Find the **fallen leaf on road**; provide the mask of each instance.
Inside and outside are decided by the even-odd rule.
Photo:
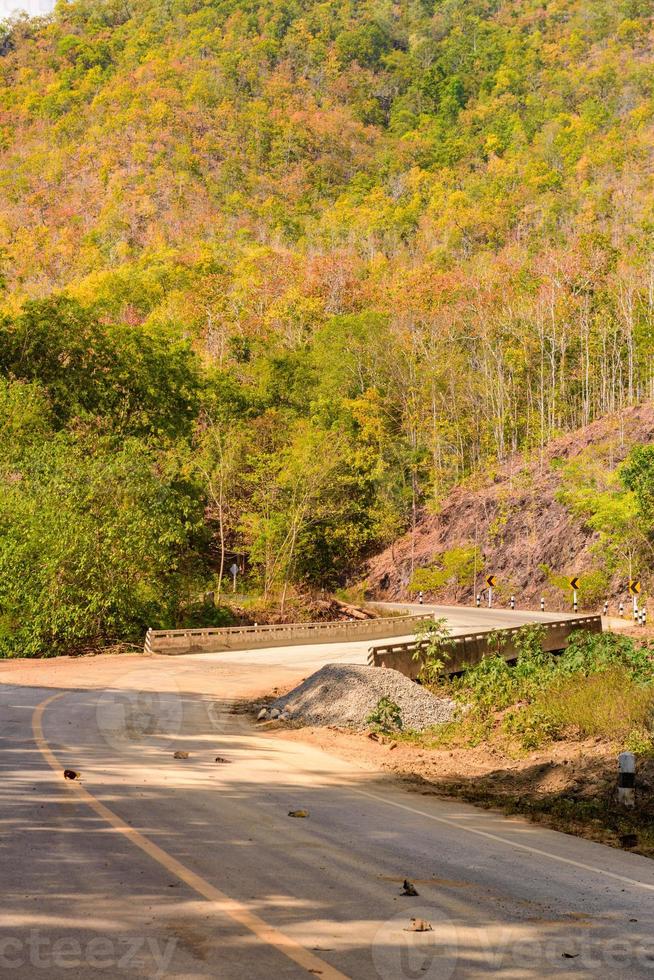
[[[413,883],[406,878],[403,883],[403,889],[401,894],[404,896],[409,896],[414,897],[419,895]]]
[[[75,770],[69,769],[65,769],[63,774],[65,779],[72,780],[77,780],[81,778],[81,774]]]
[[[296,818],[305,818],[309,816],[308,811],[299,809],[301,810],[295,810],[289,811],[288,816]]]
[[[174,752],[174,758],[177,759],[188,759],[189,757],[189,752],[187,751],[178,750]]]
[[[409,926],[404,929],[404,931],[419,932],[434,931],[431,923],[426,920],[417,918],[412,918]]]

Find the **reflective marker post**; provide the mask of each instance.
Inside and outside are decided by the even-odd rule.
[[[635,786],[636,762],[634,753],[628,752],[622,752],[618,758],[618,802],[627,807],[633,807],[635,804]]]
[[[575,590],[573,594],[573,610],[575,614],[576,612],[577,614],[578,610],[577,591]]]
[[[630,578],[629,583],[629,591],[633,599],[633,617],[634,621],[638,622],[638,596],[641,590],[641,584],[639,580]]]
[[[478,593],[476,597],[476,607],[479,608],[480,608],[481,602],[481,595]]]
[[[545,610],[545,598],[543,597],[542,596],[540,602],[541,612],[544,612]]]
[[[515,597],[513,594],[510,599],[510,606],[511,610],[515,610]]]

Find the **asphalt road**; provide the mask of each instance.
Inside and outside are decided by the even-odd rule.
[[[413,613],[428,611],[446,619],[449,627],[455,635],[470,630],[489,630],[536,623],[557,621],[577,618],[575,613],[547,612],[543,613],[529,610],[513,610],[495,607],[490,609],[486,606],[479,607],[447,606],[443,605],[410,603],[387,603],[382,602],[374,604],[384,609],[399,610],[406,610]]]
[[[18,978],[100,977],[253,978],[322,976],[394,980],[430,978],[654,977],[654,864],[646,859],[460,804],[406,791],[377,774],[307,746],[258,731],[243,715],[231,713],[233,699],[302,677],[305,664],[328,662],[337,651],[333,645],[252,653],[211,657],[97,658],[96,662],[31,665],[22,672],[11,665],[0,671],[0,868],[1,882],[0,975]],[[406,932],[412,916],[432,923],[431,932]],[[400,896],[403,878],[414,880],[419,897]],[[64,766],[81,771],[82,783],[63,781]],[[308,811],[306,819],[287,816],[295,808]],[[174,759],[176,749],[190,752],[189,759]]]

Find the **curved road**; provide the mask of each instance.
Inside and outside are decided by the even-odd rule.
[[[654,862],[475,808],[406,791],[378,773],[259,730],[245,717],[231,712],[234,700],[295,682],[320,663],[361,658],[368,643],[168,658],[112,657],[0,665],[0,788],[2,903],[0,974],[18,978],[107,976],[198,978],[344,977],[390,979],[496,977],[654,977]],[[407,931],[412,917],[432,923],[431,932]],[[400,896],[403,878],[415,881],[419,897]],[[81,771],[82,783],[63,781],[64,766]],[[305,819],[288,817],[296,808],[309,812]],[[189,751],[189,759],[174,759],[175,750]]]

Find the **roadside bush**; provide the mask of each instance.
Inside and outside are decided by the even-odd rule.
[[[515,635],[514,642],[517,654],[515,666],[510,666],[499,653],[505,641],[505,634],[489,634],[489,646],[498,648],[498,654],[483,658],[480,663],[465,670],[461,677],[451,683],[458,699],[470,703],[478,710],[489,712],[504,709],[519,700],[531,700],[552,675],[555,669],[555,657],[542,650],[543,627],[525,626]]]
[[[624,747],[626,751],[630,751],[640,756],[654,756],[654,732],[640,727],[631,731],[624,742]]]
[[[413,655],[414,661],[421,662],[419,678],[424,685],[433,685],[439,682],[442,678],[445,665],[450,658],[450,646],[451,631],[447,628],[445,619],[441,618],[434,621],[428,622],[416,631],[415,637],[420,646]]]
[[[637,684],[624,667],[617,666],[597,673],[587,675],[579,674],[558,677],[548,688],[544,696],[538,703],[563,729],[577,730],[581,737],[599,736],[617,740],[626,738],[633,729],[647,727],[654,710],[654,686]]]
[[[529,706],[511,711],[506,714],[502,723],[503,730],[508,736],[517,739],[525,750],[533,750],[548,742],[557,738],[561,735],[562,730],[560,722],[548,711]]]
[[[400,706],[387,696],[383,696],[378,702],[375,708],[366,719],[366,724],[370,725],[373,730],[387,734],[402,730],[403,726]]]
[[[470,667],[447,684],[447,692],[467,708],[458,724],[462,734],[470,744],[470,736],[486,729],[489,738],[499,735],[515,740],[526,750],[534,749],[569,732],[581,737],[598,736],[639,746],[641,752],[650,751],[652,726],[654,719],[654,666],[651,647],[637,646],[631,638],[610,634],[573,633],[566,652],[556,657],[542,650],[543,627],[526,626],[514,640],[517,651],[516,665],[511,666],[498,654],[485,657],[479,664]],[[490,645],[499,647],[491,637]]]
[[[571,635],[567,649],[556,662],[557,673],[562,675],[581,674],[586,676],[619,667],[623,668],[631,679],[640,683],[648,683],[654,681],[654,664],[650,647],[646,646],[637,646],[632,639],[613,633],[592,634],[586,631],[576,631]]]

